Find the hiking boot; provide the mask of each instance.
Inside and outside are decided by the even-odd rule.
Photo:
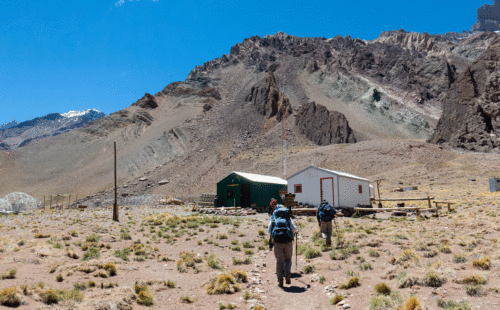
[[[283,281],[279,281],[278,286],[281,288],[283,288]]]
[[[291,280],[288,276],[286,279],[286,284],[291,284]]]

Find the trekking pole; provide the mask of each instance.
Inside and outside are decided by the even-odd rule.
[[[339,245],[337,246],[341,246],[342,245],[342,241],[341,241],[339,233],[337,223],[336,225],[335,216],[333,220],[336,228],[337,236],[337,237],[339,241]]]
[[[296,272],[298,267],[297,268],[297,264],[298,258],[297,259],[298,255],[298,252],[297,254],[298,248],[298,231],[296,234]]]

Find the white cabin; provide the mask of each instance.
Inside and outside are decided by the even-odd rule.
[[[318,207],[323,199],[326,200],[335,207],[344,207],[353,208],[359,206],[371,206],[370,197],[374,197],[374,190],[368,179],[363,178],[346,173],[313,166],[309,166],[303,170],[298,172],[287,179],[287,187],[288,193],[296,194],[295,199],[299,203],[312,205]]]

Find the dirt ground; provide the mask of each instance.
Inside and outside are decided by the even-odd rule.
[[[416,296],[423,309],[499,309],[500,279],[498,274],[500,226],[497,215],[498,193],[479,191],[462,198],[451,190],[436,192],[441,198],[456,202],[454,211],[442,210],[438,219],[427,213],[417,219],[413,213],[403,217],[390,217],[388,213],[358,218],[339,218],[337,222],[342,244],[335,249],[324,248],[315,218],[302,216],[296,218],[295,223],[300,229],[297,266],[294,249],[292,284],[282,289],[277,286],[274,257],[267,246],[269,217],[265,214],[242,217],[221,217],[200,215],[183,206],[121,207],[119,224],[111,221],[112,211],[108,209],[49,211],[0,217],[0,290],[0,301],[5,302],[9,287],[17,288],[10,291],[11,299],[21,301],[20,309],[144,309],[245,309],[308,309],[347,308],[346,303],[352,309],[407,309],[405,303],[412,295]],[[231,294],[206,293],[211,279],[234,270],[244,271],[247,277],[236,277],[235,285],[221,286]],[[383,282],[393,291],[388,295],[378,295],[374,286]],[[359,286],[341,289],[354,277],[358,277]],[[342,305],[331,305],[330,300],[337,295],[343,296]],[[334,228],[335,245],[339,239]],[[395,197],[403,193],[385,193]]]

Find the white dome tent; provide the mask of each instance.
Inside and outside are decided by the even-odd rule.
[[[4,199],[0,199],[0,211],[1,213],[12,212],[12,206],[9,201],[8,201]]]
[[[12,206],[12,211],[15,212],[36,211],[37,209],[37,203],[35,199],[31,196],[25,193],[19,192],[14,192],[4,197],[4,200],[8,201]]]

